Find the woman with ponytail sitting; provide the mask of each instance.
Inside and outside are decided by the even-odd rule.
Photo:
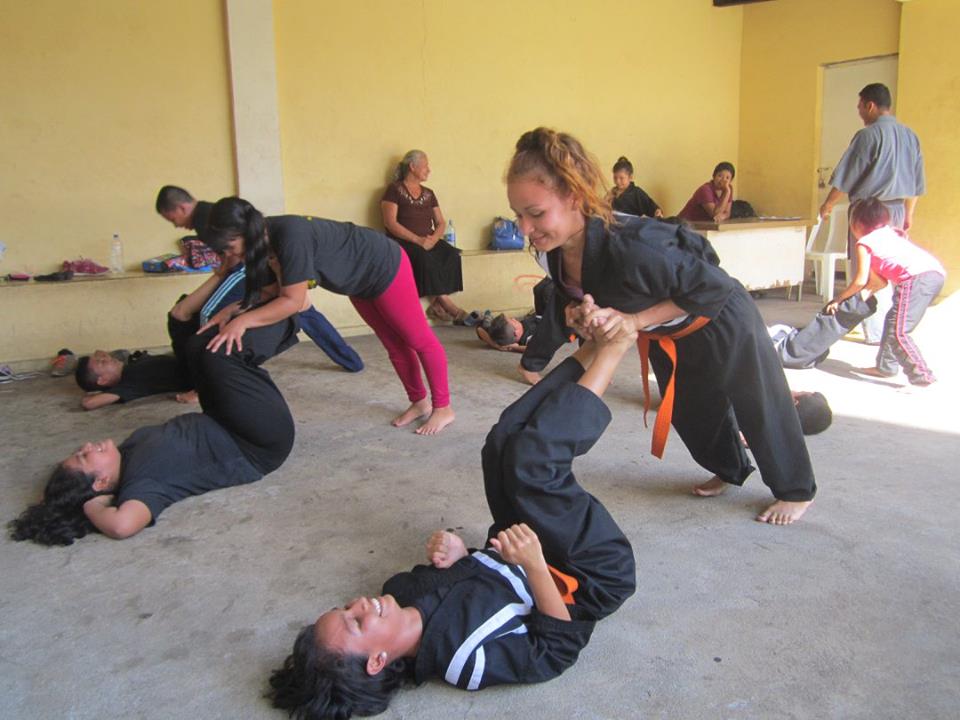
[[[251,307],[255,298],[273,298],[247,311],[236,305],[223,309],[202,330],[215,326],[219,331],[209,344],[210,349],[242,347],[246,330],[282,320],[301,311],[311,279],[331,292],[348,296],[356,310],[382,342],[412,404],[391,422],[399,428],[425,416],[428,420],[415,431],[422,435],[436,435],[454,420],[447,380],[447,363],[444,349],[426,321],[417,293],[409,259],[391,239],[376,231],[349,223],[304,216],[288,215],[266,218],[246,200],[230,196],[217,202],[211,211],[205,241],[219,253],[245,261],[247,299],[242,307]],[[268,265],[273,253],[282,273],[277,283]],[[422,365],[433,397],[428,397],[421,374]]]
[[[270,679],[272,704],[303,720],[373,715],[385,711],[395,690],[408,681],[420,683],[435,677],[464,690],[477,690],[500,684],[539,683],[555,678],[575,663],[598,621],[617,610],[635,590],[635,562],[630,544],[602,504],[579,485],[571,469],[575,457],[586,454],[601,436],[612,416],[601,398],[623,355],[635,342],[636,334],[610,341],[588,342],[504,411],[488,435],[481,455],[485,490],[493,521],[485,548],[468,552],[461,538],[448,531],[436,531],[427,543],[427,563],[388,579],[379,597],[361,597],[326,613],[300,631],[292,653]]]
[[[661,218],[663,214],[661,209],[645,191],[633,183],[634,168],[632,164],[626,157],[621,156],[614,165],[612,170],[614,185],[609,196],[614,211],[634,215]]]
[[[31,540],[44,545],[67,545],[95,530],[115,539],[130,537],[154,522],[168,505],[190,496],[255,481],[279,467],[290,453],[294,438],[294,424],[285,400],[260,363],[296,341],[296,324],[288,321],[257,329],[246,336],[245,349],[231,354],[207,351],[205,347],[214,333],[194,337],[186,343],[190,370],[203,412],[183,414],[163,424],[138,429],[117,447],[111,439],[87,443],[56,466],[45,488],[42,502],[29,508],[9,524],[13,540]]]

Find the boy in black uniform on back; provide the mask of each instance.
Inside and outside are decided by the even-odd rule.
[[[75,373],[77,384],[88,393],[80,400],[84,410],[93,410],[110,404],[130,402],[147,396],[174,392],[179,393],[193,389],[190,380],[182,371],[180,363],[174,355],[167,354],[154,356],[146,353],[136,353],[125,359],[117,356],[118,352],[110,353],[99,349],[91,355],[80,357]]]

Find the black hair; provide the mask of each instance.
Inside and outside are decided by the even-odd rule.
[[[179,205],[185,203],[196,202],[191,194],[181,187],[170,185],[165,185],[160,190],[157,196],[155,206],[158,213],[169,212],[173,210]]]
[[[282,667],[272,673],[269,681],[271,688],[267,694],[275,708],[287,710],[289,716],[298,720],[346,720],[354,716],[367,716],[379,714],[386,710],[394,692],[412,677],[412,662],[406,658],[397,658],[375,675],[367,674],[367,657],[339,655],[319,646],[314,636],[314,626],[308,624],[299,632],[291,655],[286,658]]]
[[[634,169],[632,164],[625,156],[621,156],[615,163],[612,170],[613,173],[624,171],[631,176],[634,174]]]
[[[719,173],[725,170],[731,172],[731,179],[735,177],[735,169],[733,164],[724,160],[716,165],[713,171],[713,175],[714,177]]]
[[[261,289],[270,283],[271,279],[268,261],[270,249],[265,218],[251,203],[238,197],[225,197],[217,201],[212,208],[207,222],[204,242],[218,253],[223,253],[227,248],[228,242],[239,235],[244,239],[245,291],[242,307],[249,308],[259,299]]]
[[[29,507],[8,525],[11,538],[16,541],[30,540],[45,545],[70,545],[76,540],[97,529],[86,516],[82,505],[93,497],[107,493],[98,492],[93,489],[94,476],[75,470],[68,469],[61,463],[55,467],[45,487],[42,502]]]
[[[491,323],[488,332],[492,341],[500,346],[510,345],[518,342],[519,338],[516,337],[515,329],[509,322],[507,317],[501,313]]]
[[[825,397],[819,391],[806,395],[800,395],[796,400],[796,408],[804,435],[813,435],[825,431],[832,423],[832,411]]]
[[[98,391],[102,389],[98,384],[99,377],[90,365],[90,356],[86,355],[79,358],[74,374],[75,379],[79,387],[85,391],[90,392]]]
[[[869,232],[889,224],[890,222],[890,213],[887,207],[879,200],[875,198],[865,198],[856,201],[852,204],[849,210],[850,218],[850,224],[859,223]]]
[[[859,93],[860,99],[864,102],[872,102],[880,109],[886,110],[892,106],[892,97],[889,88],[885,85],[881,83],[872,83],[865,86]]]

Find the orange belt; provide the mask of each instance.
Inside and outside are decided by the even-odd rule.
[[[547,567],[556,586],[565,604],[570,605],[575,604],[573,593],[578,589],[579,585],[578,581],[573,577],[562,572],[548,564]]]
[[[652,442],[652,454],[662,459],[672,417],[677,359],[675,340],[689,335],[705,326],[711,320],[703,316],[697,316],[690,325],[674,333],[655,333],[639,331],[637,343],[641,361],[641,367],[644,396],[644,423],[647,428],[647,414],[650,408],[650,398],[648,377],[649,361],[649,345],[651,340],[656,341],[672,362],[671,374],[662,398],[654,426]]]

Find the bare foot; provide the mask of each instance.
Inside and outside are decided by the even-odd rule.
[[[199,401],[198,393],[194,390],[190,390],[182,393],[176,393],[175,398],[176,402],[184,404],[197,404]]]
[[[426,546],[427,560],[439,569],[448,568],[460,559],[468,554],[463,540],[453,532],[442,530],[437,530],[429,538]]]
[[[450,406],[446,406],[441,408],[434,408],[427,421],[416,430],[416,434],[426,436],[437,434],[453,422],[455,418],[455,414]]]
[[[709,480],[696,486],[692,490],[693,494],[702,497],[714,497],[722,494],[728,489],[729,485],[717,476],[715,476]]]
[[[430,414],[432,409],[432,405],[428,397],[413,403],[402,413],[390,422],[395,427],[401,427],[405,426],[419,418]]]
[[[756,517],[756,521],[777,525],[787,525],[799,520],[813,502],[811,501],[787,501],[777,500],[762,513]]]

